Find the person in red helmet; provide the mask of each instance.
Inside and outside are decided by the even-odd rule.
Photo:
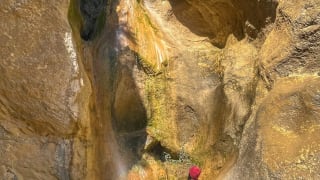
[[[200,177],[201,172],[200,168],[197,166],[192,166],[191,168],[190,166],[188,180],[198,180],[199,175]]]

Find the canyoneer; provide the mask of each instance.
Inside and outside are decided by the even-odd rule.
[[[189,171],[188,180],[198,180],[199,177],[201,173],[201,169],[197,166],[193,166],[191,167],[190,167]]]

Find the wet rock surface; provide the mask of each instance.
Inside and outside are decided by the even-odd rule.
[[[12,1],[0,3],[1,51],[0,76],[0,179],[186,179],[189,167],[194,163],[202,168],[201,179],[319,179],[319,140],[320,86],[319,73],[320,5],[317,0],[298,1],[270,0],[239,1],[161,0],[119,0],[113,1],[99,0],[91,1],[83,0],[44,2],[39,0],[31,1]]]

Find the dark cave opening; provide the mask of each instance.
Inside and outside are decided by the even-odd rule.
[[[105,9],[107,4],[107,0],[80,0],[80,11],[82,18],[82,25],[80,29],[80,35],[83,40],[88,41],[92,40],[96,35],[103,27],[105,22],[106,15],[105,13]]]

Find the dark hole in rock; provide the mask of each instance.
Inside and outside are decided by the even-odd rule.
[[[163,162],[175,160],[179,160],[179,156],[178,153],[176,153],[167,148],[163,147],[160,142],[157,142],[156,144],[151,147],[148,151],[151,155],[157,159],[162,161]]]
[[[82,39],[86,41],[92,40],[95,36],[100,27],[99,26],[99,19],[103,20],[105,15],[103,11],[104,11],[107,4],[107,0],[80,0],[80,11],[83,19],[83,23],[82,25],[80,34]]]

